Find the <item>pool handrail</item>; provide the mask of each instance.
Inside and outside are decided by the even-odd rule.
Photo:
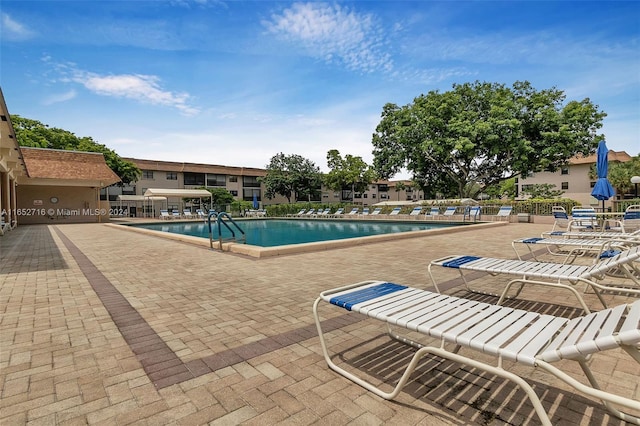
[[[210,244],[210,248],[213,249],[213,235],[211,223],[211,218],[214,217],[218,225],[218,229],[219,249],[222,250],[222,230],[221,228],[222,224],[231,232],[233,239],[237,241],[236,234],[233,229],[229,226],[227,222],[231,222],[240,233],[242,234],[243,242],[246,242],[246,234],[240,227],[231,217],[228,213],[224,212],[217,212],[214,210],[210,210],[208,216],[207,220],[208,224]],[[227,220],[223,220],[225,217]]]

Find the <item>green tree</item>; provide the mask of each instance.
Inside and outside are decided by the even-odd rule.
[[[20,146],[66,150],[74,150],[88,152],[98,152],[104,155],[106,164],[118,175],[124,184],[128,184],[137,181],[141,174],[140,169],[134,164],[124,160],[120,157],[112,150],[103,145],[96,142],[90,137],[78,137],[74,134],[68,131],[62,129],[51,127],[36,120],[24,118],[17,115],[12,115],[11,119],[13,127],[16,133],[16,137]]]
[[[212,194],[211,201],[211,207],[222,211],[222,207],[231,204],[234,200],[233,196],[227,189],[223,188],[200,187],[197,189],[202,189],[206,190]]]
[[[551,184],[533,184],[523,191],[524,193],[528,194],[533,198],[550,199],[560,197],[564,192],[560,190],[555,190],[555,185]]]
[[[406,167],[413,175],[413,180],[427,193],[438,192],[445,196],[474,197],[485,188],[510,178],[544,170],[554,171],[579,152],[586,155],[594,153],[601,136],[595,133],[602,125],[602,120],[606,115],[587,99],[569,102],[563,106],[565,97],[563,92],[554,88],[540,91],[535,90],[529,82],[516,82],[511,88],[497,83],[477,82],[453,85],[453,90],[446,92],[433,91],[415,98],[413,103],[400,107],[394,104],[385,104],[381,119],[372,138],[374,149],[374,168],[382,178],[388,178]]]
[[[344,158],[340,155],[339,151],[334,149],[327,152],[327,162],[328,166],[331,170],[325,177],[325,185],[329,188],[335,191],[340,191],[346,187],[351,187],[351,201],[353,202],[355,192],[363,192],[367,189],[368,185],[376,179],[376,172],[360,157],[347,154]]]
[[[514,199],[516,195],[517,189],[516,178],[511,178],[503,181],[497,184],[495,184],[485,189],[485,191],[491,198],[498,199],[504,197],[506,197],[510,199]]]
[[[616,190],[616,194],[621,196],[626,193],[634,193],[634,186],[631,182],[631,177],[636,176],[640,176],[640,156],[635,156],[629,161],[624,163],[620,162],[609,162],[608,178],[612,185]]]
[[[320,190],[322,182],[322,175],[319,168],[311,161],[299,155],[287,155],[280,153],[271,158],[270,164],[266,166],[266,175],[259,180],[265,185],[265,196],[271,199],[277,194],[285,196],[290,204],[293,196],[296,199],[305,197],[310,198],[318,194]]]

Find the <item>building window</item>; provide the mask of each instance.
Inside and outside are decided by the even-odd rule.
[[[260,182],[259,182],[257,177],[253,176],[244,176],[243,179],[243,187],[254,187],[259,188],[260,186]]]
[[[142,170],[142,179],[150,179],[150,180],[154,179],[154,172],[149,170]]]
[[[238,182],[238,177],[236,176],[230,176],[228,177],[229,181],[230,182],[234,183]]]
[[[204,186],[205,184],[205,174],[203,173],[197,173],[185,172],[184,175],[184,185],[191,185]]]
[[[376,194],[374,194],[376,193],[372,194],[372,198],[376,198]]]
[[[569,173],[569,168],[567,167],[562,167],[561,170],[561,175],[568,175]]]
[[[564,190],[568,190],[569,188],[569,183],[567,182],[562,182],[561,185],[561,189]]]
[[[122,194],[125,195],[135,195],[136,193],[136,188],[135,186],[125,185],[122,188]]]
[[[226,185],[226,175],[212,174],[207,174],[207,186],[210,187],[216,186],[221,187],[225,187]]]
[[[257,201],[261,201],[260,189],[255,189],[249,188],[243,190],[243,200],[246,201],[252,201],[255,194]]]
[[[167,172],[166,175],[166,180],[177,180],[177,172]]]
[[[237,197],[238,195],[238,191],[236,190],[230,190],[232,191],[228,191],[230,192],[232,196]]]

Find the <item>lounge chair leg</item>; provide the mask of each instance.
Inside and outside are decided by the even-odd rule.
[[[536,281],[524,279],[514,279],[507,283],[496,305],[501,305],[505,298],[512,285],[516,283],[521,283],[521,290],[525,283],[530,284],[538,284],[544,286],[554,287],[568,290],[574,294],[586,314],[592,313],[589,309],[580,294],[575,288],[569,287],[565,285],[548,282]],[[604,305],[604,301],[598,293],[601,301]]]
[[[640,417],[624,413],[611,405],[614,404],[637,410],[640,408],[638,401],[605,392],[600,389],[595,377],[584,360],[576,360],[587,378],[591,386],[587,386],[555,367],[543,361],[539,360],[536,365],[583,393],[599,399],[610,413],[616,417],[632,424],[640,425]]]
[[[501,368],[486,364],[458,354],[456,353],[460,346],[456,346],[456,352],[451,352],[442,348],[423,346],[415,352],[404,371],[401,377],[391,392],[385,392],[368,382],[338,366],[332,361],[329,355],[321,326],[320,319],[318,313],[318,306],[322,298],[317,298],[313,305],[313,313],[320,340],[322,350],[325,360],[330,368],[339,374],[379,396],[385,399],[390,400],[394,399],[401,391],[408,381],[421,359],[428,354],[433,354],[442,358],[456,362],[462,365],[467,365],[490,373],[512,381],[518,385],[528,396],[543,426],[551,426],[552,424],[538,396],[530,385],[522,378]],[[411,340],[398,336],[401,341],[405,340],[409,341]],[[419,343],[413,341],[413,344],[420,345]]]

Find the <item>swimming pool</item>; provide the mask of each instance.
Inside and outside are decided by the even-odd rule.
[[[263,247],[270,247],[348,239],[380,235],[445,228],[460,225],[448,223],[439,224],[416,222],[398,222],[355,220],[313,220],[295,219],[291,220],[279,219],[256,219],[235,221],[246,234],[246,244]],[[209,229],[207,224],[202,222],[177,222],[173,223],[163,223],[128,225],[133,227],[209,239]],[[217,225],[212,224],[214,241],[217,241],[218,235]],[[223,227],[222,238],[231,238],[231,233]]]

